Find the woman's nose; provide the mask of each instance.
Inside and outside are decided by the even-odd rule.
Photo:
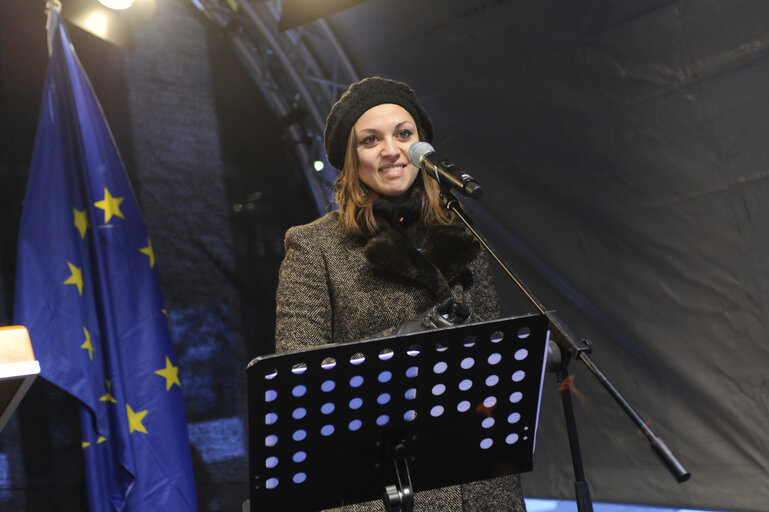
[[[391,137],[384,138],[383,153],[384,158],[389,158],[398,157],[400,153],[400,149],[395,139]]]

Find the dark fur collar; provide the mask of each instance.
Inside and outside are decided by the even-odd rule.
[[[365,243],[364,250],[365,256],[374,269],[389,275],[401,277],[419,282],[432,291],[439,300],[451,295],[449,284],[475,258],[480,250],[480,246],[468,232],[459,225],[430,227],[426,229],[422,251],[418,251],[403,233],[393,228],[388,228],[376,234]]]

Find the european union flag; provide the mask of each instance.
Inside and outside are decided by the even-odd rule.
[[[54,33],[20,231],[14,321],[28,328],[43,377],[80,399],[83,449],[91,511],[196,511],[196,497],[180,382],[156,273],[154,253],[121,161],[102,111],[71,45],[63,23],[57,23]]]

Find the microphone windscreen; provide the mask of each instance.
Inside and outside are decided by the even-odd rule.
[[[411,163],[416,167],[421,167],[422,159],[429,154],[435,152],[434,148],[430,143],[426,142],[417,142],[410,146],[408,152]]]

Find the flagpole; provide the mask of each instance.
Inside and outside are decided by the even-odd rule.
[[[49,57],[51,56],[53,48],[53,41],[54,35],[60,21],[62,5],[61,0],[47,0],[45,8],[46,18],[47,16],[46,24],[47,38]]]

